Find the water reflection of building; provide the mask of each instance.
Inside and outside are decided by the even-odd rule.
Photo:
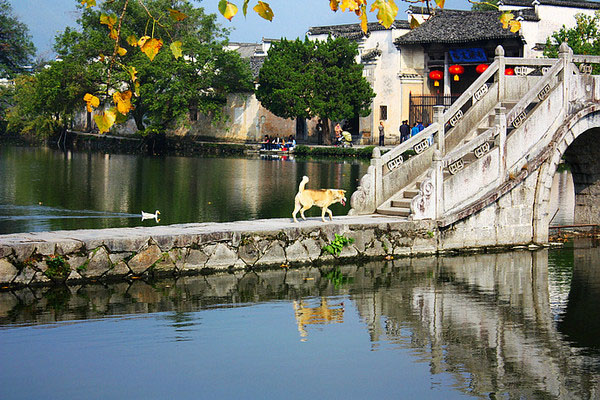
[[[585,369],[586,359],[572,356],[572,349],[555,327],[549,302],[547,252],[523,253],[482,255],[474,258],[443,258],[438,266],[425,265],[431,260],[414,260],[412,268],[398,272],[397,283],[406,282],[404,290],[380,290],[369,296],[350,294],[362,318],[367,323],[373,342],[388,341],[413,350],[420,359],[428,362],[433,373],[450,372],[463,392],[478,396],[499,392],[523,395],[523,388],[529,388],[531,396],[543,395],[559,398],[587,398],[599,389],[598,372]],[[575,331],[581,332],[581,324],[574,324]],[[422,264],[420,274],[418,264]]]

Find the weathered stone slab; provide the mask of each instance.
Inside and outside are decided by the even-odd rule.
[[[18,269],[11,263],[4,259],[0,259],[0,284],[11,282],[18,274]]]
[[[162,254],[160,248],[156,245],[150,245],[144,250],[134,256],[127,264],[132,273],[136,275],[139,275],[143,273],[161,258]]]
[[[100,277],[105,273],[111,268],[112,264],[108,256],[107,250],[103,247],[98,247],[92,251],[88,259],[87,263],[85,263],[77,269],[80,275],[86,278],[96,278]]]
[[[184,270],[196,270],[204,268],[205,265],[208,260],[208,256],[203,252],[192,248],[189,252],[181,269]]]

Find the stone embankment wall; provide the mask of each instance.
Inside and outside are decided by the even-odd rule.
[[[433,221],[409,221],[383,216],[359,216],[355,217],[336,217],[333,222],[324,222],[315,218],[295,224],[289,219],[278,219],[222,223],[208,223],[131,228],[46,232],[0,235],[0,287],[4,289],[30,285],[49,285],[62,282],[73,283],[92,281],[133,279],[143,277],[195,274],[221,270],[235,270],[266,267],[283,267],[395,256],[407,256],[436,253],[438,249],[438,233]],[[355,240],[344,248],[338,256],[334,256],[322,249],[335,239],[335,233]]]

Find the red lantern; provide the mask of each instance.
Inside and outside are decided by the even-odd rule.
[[[455,81],[459,81],[459,74],[460,76],[463,72],[464,74],[464,67],[460,65],[453,65],[449,67],[449,72],[454,75],[454,79]]]
[[[508,67],[508,68],[505,69],[505,75],[515,75],[515,72],[513,68]]]
[[[431,72],[430,70],[429,77],[430,79],[434,80],[434,86],[436,86],[436,87],[440,85],[439,82],[443,77],[443,72],[439,70],[432,70]]]
[[[490,66],[487,64],[479,64],[478,66],[477,64],[476,71],[477,73],[481,74]]]

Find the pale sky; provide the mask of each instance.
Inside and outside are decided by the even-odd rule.
[[[234,28],[229,37],[230,41],[259,43],[262,38],[279,38],[284,37],[291,39],[304,36],[309,27],[351,23],[358,23],[358,18],[352,13],[332,12],[329,8],[329,0],[267,0],[276,15],[271,23],[257,16],[251,8],[257,1],[251,1],[246,19],[241,12],[242,0],[230,0],[241,9],[231,22],[222,17],[217,10],[218,0],[204,0],[200,1],[192,0],[197,6],[204,7],[208,13],[216,13],[220,24],[225,27]],[[22,22],[28,25],[30,33],[38,50],[38,56],[45,59],[53,58],[52,46],[55,34],[63,31],[66,26],[75,26],[78,13],[76,6],[81,0],[10,0],[14,14]],[[455,8],[468,9],[471,5],[465,0],[446,0],[446,8]],[[395,0],[400,10],[396,19],[405,19],[409,4],[400,0]],[[374,22],[376,17],[373,13],[369,13],[369,22]],[[98,5],[103,0],[98,0]]]

